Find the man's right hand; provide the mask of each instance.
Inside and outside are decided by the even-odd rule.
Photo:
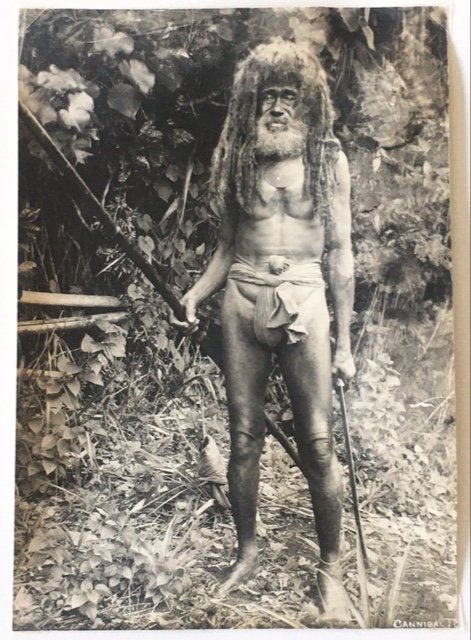
[[[196,316],[196,311],[197,305],[195,299],[188,293],[182,297],[180,303],[185,308],[186,314],[186,320],[184,321],[177,320],[173,311],[170,311],[169,319],[171,324],[181,330],[186,334],[191,334],[197,331],[199,324],[199,320]]]

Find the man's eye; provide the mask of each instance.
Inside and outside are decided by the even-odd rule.
[[[295,94],[291,92],[287,92],[283,94],[283,99],[288,102],[294,102],[296,99],[296,94]]]
[[[265,101],[273,101],[275,98],[275,94],[271,92],[269,92],[264,94],[263,99]]]

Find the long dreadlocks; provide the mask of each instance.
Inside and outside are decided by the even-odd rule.
[[[220,206],[229,206],[234,200],[245,209],[249,206],[255,189],[257,168],[255,149],[256,141],[259,88],[271,84],[295,84],[299,91],[300,104],[304,107],[304,121],[308,129],[304,154],[305,174],[305,195],[312,197],[326,228],[330,228],[330,199],[334,176],[333,166],[340,146],[332,131],[334,113],[325,73],[318,58],[305,49],[291,42],[277,38],[266,44],[258,45],[246,59],[239,63],[234,80],[232,95],[220,139],[213,156],[211,182],[211,189]]]

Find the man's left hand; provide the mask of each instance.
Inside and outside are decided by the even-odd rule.
[[[334,377],[341,378],[345,382],[349,382],[354,376],[356,372],[356,369],[350,349],[349,351],[342,350],[338,350],[335,354],[332,371]]]

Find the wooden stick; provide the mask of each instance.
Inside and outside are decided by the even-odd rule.
[[[364,539],[360,513],[359,504],[356,487],[356,477],[352,447],[344,392],[345,384],[340,377],[337,381],[337,389],[339,397],[346,447],[350,486],[352,494],[352,500],[356,526],[361,553],[364,562],[365,568],[368,568],[368,561],[366,545]]]
[[[53,379],[60,379],[64,377],[69,374],[65,372],[54,370],[25,369],[18,368],[17,371],[17,376],[27,378],[34,378],[47,377]]]
[[[70,162],[56,145],[47,132],[27,107],[19,100],[19,114],[21,119],[58,168],[65,180],[72,196],[85,203],[86,209],[101,222],[106,236],[115,243],[125,254],[143,273],[174,312],[177,319],[182,321],[186,320],[186,312],[178,299],[168,287],[153,265],[144,256],[137,245],[129,241],[122,231],[116,227],[112,218],[95,196]]]
[[[123,252],[144,274],[173,311],[177,319],[181,321],[186,321],[186,312],[179,300],[173,293],[155,269],[142,254],[139,248],[128,240],[120,230],[116,228],[113,220],[69,161],[59,149],[46,131],[31,112],[20,100],[19,105],[19,115],[23,122],[56,165],[66,181],[72,196],[85,203],[89,210],[102,223],[105,234],[110,240],[117,244]],[[296,465],[300,466],[299,458],[291,442],[281,429],[273,430],[273,422],[265,415],[268,431],[278,440]],[[200,335],[201,349],[206,351],[205,342],[211,356],[216,364],[220,364],[214,357],[214,353],[218,351],[207,337]]]
[[[124,319],[128,316],[128,312],[112,312],[110,313],[76,317],[51,319],[47,320],[38,320],[18,322],[18,334],[35,334],[42,333],[54,330],[70,330],[87,328],[96,325],[97,321],[104,320],[111,322],[118,322]]]
[[[19,301],[20,304],[66,307],[73,307],[92,308],[96,307],[103,308],[118,308],[126,306],[119,299],[113,296],[88,295],[42,292],[24,290]]]

